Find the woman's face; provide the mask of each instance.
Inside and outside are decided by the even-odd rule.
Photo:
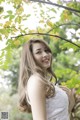
[[[32,47],[33,47],[33,56],[37,64],[42,68],[43,68],[43,71],[45,69],[46,70],[51,66],[52,56],[51,52],[49,50],[46,45],[43,44],[45,43],[34,43]]]

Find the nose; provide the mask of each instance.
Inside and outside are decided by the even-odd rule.
[[[48,55],[44,50],[43,55],[43,57],[49,56]]]

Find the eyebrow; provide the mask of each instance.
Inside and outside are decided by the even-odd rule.
[[[39,49],[36,49],[36,51],[39,50],[41,50],[41,48],[37,48]],[[49,49],[46,47],[44,47],[44,49]]]
[[[37,50],[41,50],[41,48],[37,48],[39,49],[35,49]]]
[[[37,48],[39,49],[35,49],[35,51],[41,50],[41,48]]]
[[[41,50],[41,48],[37,48],[39,49],[35,49],[34,52],[35,54],[36,52]]]

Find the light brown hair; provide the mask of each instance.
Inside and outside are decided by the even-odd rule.
[[[37,65],[35,59],[34,61],[32,46],[34,43],[42,43],[46,46],[50,53],[52,53],[51,50],[45,41],[40,39],[32,39],[30,40],[23,45],[22,53],[21,54],[20,68],[19,79],[19,106],[20,110],[24,111],[31,112],[31,108],[29,104],[28,103],[27,99],[26,98],[25,88],[27,84],[29,77],[36,72],[39,73],[43,78],[44,72],[41,67]],[[49,69],[48,67],[48,71],[53,77],[57,78],[56,77],[55,75],[52,71],[51,65]]]

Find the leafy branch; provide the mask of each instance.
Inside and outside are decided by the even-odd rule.
[[[22,34],[14,37],[10,37],[12,38],[10,39],[17,38],[28,35],[43,35],[50,36],[58,38],[62,40],[64,40],[80,48],[80,46],[74,43],[70,40],[67,39],[60,36],[51,34],[45,33],[29,33],[27,34]]]
[[[47,4],[52,5],[63,8],[73,12],[77,12],[80,13],[80,10],[78,10],[71,8],[61,5],[54,3],[50,1],[47,2],[42,0],[29,0],[35,2],[43,3]]]
[[[54,25],[56,26],[52,28],[46,33],[50,33],[52,30],[62,26],[73,25],[80,26],[80,24],[78,23],[74,23],[70,22],[68,23],[61,24],[57,25]]]
[[[80,17],[80,15],[75,12],[73,12],[74,14],[75,15],[79,17]]]

